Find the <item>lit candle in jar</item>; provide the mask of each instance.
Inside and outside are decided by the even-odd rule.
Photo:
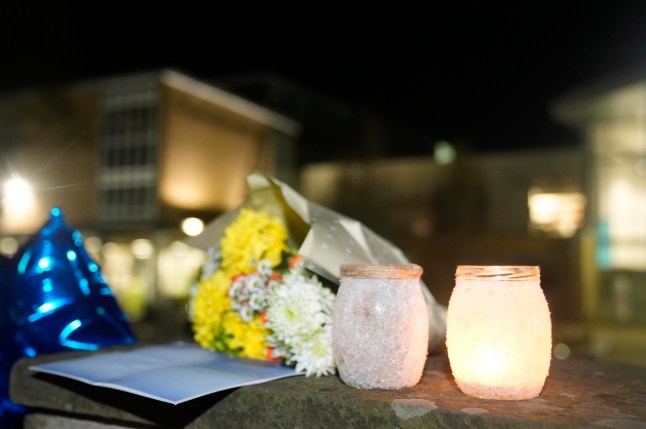
[[[551,323],[548,305],[540,286],[540,271],[538,266],[458,266],[456,273],[456,284],[450,299],[447,314],[447,348],[451,369],[460,390],[467,395],[488,399],[503,399],[512,400],[533,398],[540,394],[549,371],[551,352]]]

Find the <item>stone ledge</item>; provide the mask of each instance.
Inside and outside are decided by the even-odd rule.
[[[83,355],[85,353],[66,353],[19,360],[12,369],[10,394],[13,401],[39,410],[39,414],[48,413],[72,419],[85,419],[108,425],[135,427],[183,427],[195,429],[210,428],[216,425],[235,428],[276,427],[383,427],[396,428],[475,427],[536,428],[571,427],[646,428],[646,367],[612,364],[576,359],[562,361],[554,360],[543,393],[537,398],[526,401],[490,401],[465,396],[457,389],[450,373],[445,355],[430,356],[422,380],[416,387],[398,391],[360,390],[347,387],[335,376],[316,378],[295,377],[218,393],[175,406],[120,391],[97,387],[55,376],[33,373],[27,369],[29,365]]]

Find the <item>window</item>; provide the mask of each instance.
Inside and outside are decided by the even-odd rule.
[[[158,95],[158,83],[153,78],[141,78],[129,81],[119,80],[107,85],[104,92],[104,111],[102,133],[102,146],[100,164],[100,212],[101,220],[108,223],[118,223],[133,222],[142,223],[155,221],[157,213],[157,159],[158,137],[157,129]]]
[[[572,237],[583,224],[585,210],[586,200],[584,196],[581,192],[571,191],[546,190],[538,187],[533,187],[529,190],[528,197],[528,201],[530,220],[532,229],[545,232],[558,237]]]
[[[603,270],[631,270],[642,271],[646,270],[646,172],[643,167],[646,160],[646,126],[638,121],[616,119],[599,122],[593,132],[592,157],[592,184],[591,191],[595,204],[597,239],[597,266]]]

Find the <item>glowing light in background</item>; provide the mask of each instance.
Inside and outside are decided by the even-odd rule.
[[[103,257],[107,259],[116,258],[120,252],[119,247],[116,243],[110,242],[109,242],[103,245],[101,253],[102,252]]]
[[[38,216],[37,202],[31,186],[26,180],[18,176],[14,176],[4,183],[1,196],[2,210],[2,226],[5,233],[22,233],[29,232],[37,227],[41,220]]]
[[[184,219],[181,223],[181,229],[183,233],[191,237],[197,236],[203,232],[204,228],[204,223],[201,219],[194,217],[189,217]]]
[[[30,186],[27,181],[17,176],[14,176],[5,183],[3,197],[4,201],[12,206],[17,211],[25,211],[29,209],[33,200],[33,194]]]
[[[143,256],[150,251],[146,243],[136,245],[135,241],[129,243],[117,242],[106,242],[103,246],[101,251],[102,257],[102,272],[116,297],[131,320],[137,320],[141,318],[145,309],[147,300],[152,298],[154,293],[151,289],[153,280],[141,280],[141,273],[136,273],[135,265],[146,265],[147,259],[138,259],[135,255],[135,250]]]
[[[159,257],[157,278],[159,282],[159,290],[162,295],[170,297],[186,297],[195,280],[195,274],[199,269],[204,261],[204,252],[200,250],[193,248],[179,241],[176,241],[160,250]]]
[[[565,344],[563,343],[559,343],[554,346],[553,353],[554,357],[560,360],[564,360],[568,358],[569,358],[571,351],[569,347]]]
[[[18,243],[16,239],[12,237],[6,237],[1,239],[0,240],[0,252],[8,256],[15,254],[18,248]]]
[[[93,236],[89,236],[85,241],[85,246],[87,251],[91,253],[96,254],[100,253],[102,246],[102,241],[99,237]]]
[[[138,259],[147,259],[151,257],[154,251],[154,248],[150,240],[146,239],[135,239],[131,244],[131,249],[134,256]]]
[[[572,237],[583,224],[586,200],[583,194],[579,192],[546,192],[539,188],[535,187],[529,190],[528,197],[529,212],[531,224],[533,228],[554,234],[561,237]]]
[[[453,145],[446,141],[439,141],[434,145],[434,150],[433,157],[435,162],[439,165],[447,165],[452,163],[455,161],[457,154],[455,149]]]

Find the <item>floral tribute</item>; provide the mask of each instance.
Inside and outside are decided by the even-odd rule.
[[[304,268],[303,259],[288,244],[288,232],[280,218],[247,208],[241,210],[237,218],[226,229],[223,237],[216,247],[210,248],[198,283],[192,295],[189,309],[195,341],[202,347],[246,358],[282,362],[309,376],[327,375],[336,372],[332,352],[331,324],[335,294]]]

